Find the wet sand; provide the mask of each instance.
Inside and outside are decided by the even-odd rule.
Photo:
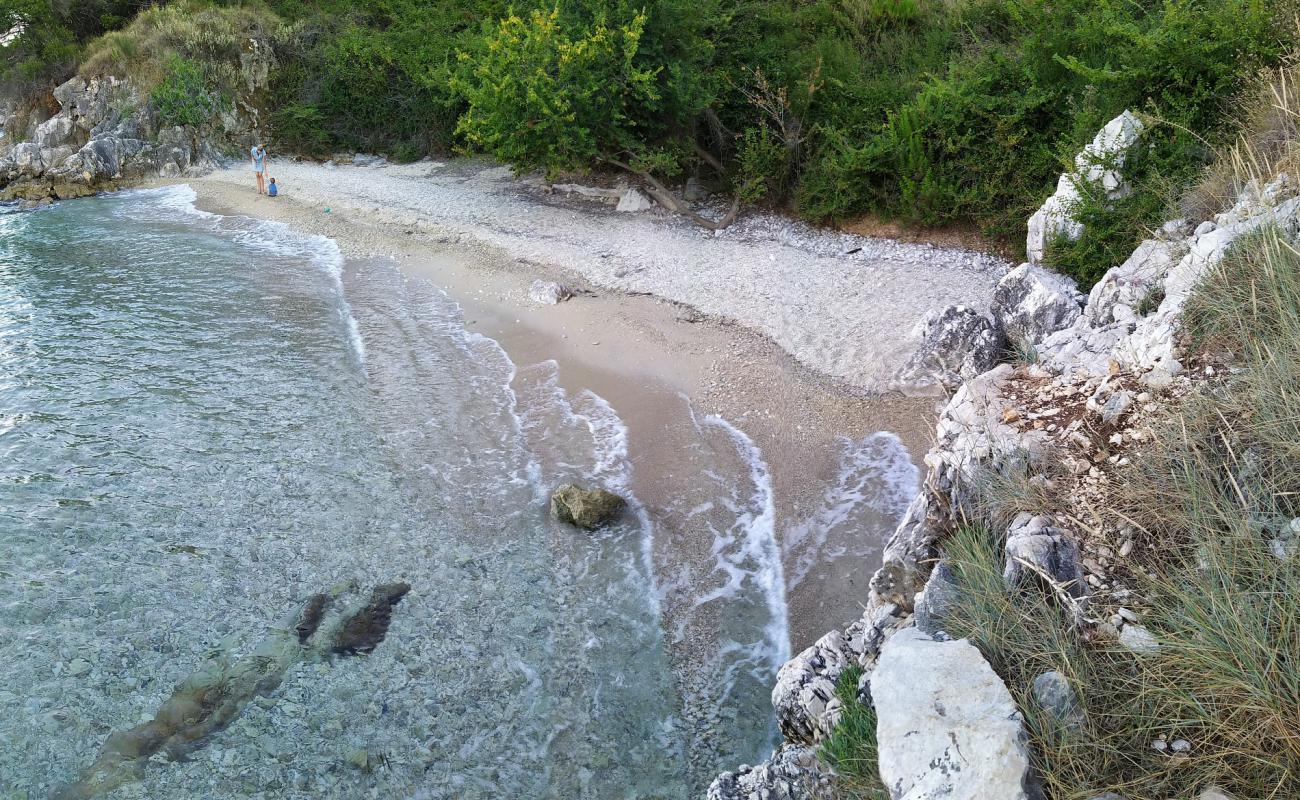
[[[778,535],[817,507],[822,489],[839,471],[837,438],[860,438],[881,430],[895,433],[918,465],[929,444],[935,417],[934,399],[870,394],[804,367],[771,341],[735,324],[720,323],[685,307],[646,295],[630,295],[591,287],[560,265],[540,263],[464,240],[453,242],[359,213],[330,211],[283,197],[270,200],[221,182],[189,181],[199,195],[198,207],[217,213],[247,215],[284,222],[295,229],[335,238],[348,260],[394,259],[409,276],[431,280],[463,306],[467,327],[499,341],[516,365],[556,360],[563,388],[572,393],[589,389],[608,401],[627,425],[637,494],[652,513],[671,504],[670,490],[655,478],[671,471],[677,446],[661,433],[681,410],[679,396],[686,395],[698,410],[723,417],[751,437],[763,453],[772,478]],[[832,628],[842,627],[860,614],[876,559],[843,557],[821,560],[787,596],[792,653],[798,651]],[[540,305],[528,297],[529,285],[538,279],[558,281],[580,292],[574,299],[555,305]],[[704,556],[712,542],[679,541],[667,545]],[[844,542],[824,542],[827,554],[844,549]],[[855,532],[878,540],[889,531]]]

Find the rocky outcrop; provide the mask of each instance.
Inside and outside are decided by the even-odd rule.
[[[1119,199],[1130,191],[1122,173],[1127,152],[1136,143],[1144,128],[1143,122],[1127,110],[1106,125],[1075,159],[1073,169],[1059,177],[1055,192],[1029,220],[1026,250],[1030,264],[1042,263],[1047,245],[1060,236],[1074,241],[1082,236],[1083,226],[1072,216],[1081,196],[1080,188],[1099,189],[1110,199]]]
[[[885,645],[869,681],[878,719],[877,732],[880,776],[895,800],[1026,800],[1033,797],[1029,756],[1021,716],[1010,693],[977,649],[965,640],[937,640],[914,628],[897,633]]]
[[[108,76],[88,78],[75,77],[53,90],[60,111],[34,127],[28,141],[19,141],[0,155],[0,183],[5,197],[48,198],[64,199],[89,194],[147,176],[176,176],[203,161],[215,160],[218,153],[191,128],[161,126],[146,99],[128,81]]]
[[[742,765],[736,772],[724,772],[713,781],[707,792],[707,800],[828,800],[832,799],[830,775],[820,763],[814,748],[800,745],[783,745],[768,761],[756,766]]]
[[[988,317],[969,307],[958,305],[932,312],[922,319],[914,333],[920,341],[919,347],[900,373],[900,382],[913,390],[937,386],[950,391],[994,366],[1002,358],[1005,347],[1005,338],[999,329]]]
[[[773,700],[784,737],[804,748],[820,741],[833,729],[840,700],[832,699],[835,680],[853,663],[866,669],[858,700],[876,705],[881,768],[895,797],[1032,797],[1015,708],[1006,689],[970,645],[943,641],[945,618],[957,601],[955,578],[939,557],[942,538],[975,513],[979,480],[1019,464],[1054,464],[1077,491],[1074,520],[1098,505],[1110,466],[1126,464],[1123,448],[1148,439],[1151,414],[1173,402],[1189,386],[1178,336],[1181,313],[1194,288],[1240,238],[1272,225],[1294,240],[1300,237],[1300,200],[1295,183],[1284,175],[1264,185],[1247,183],[1231,209],[1198,225],[1175,219],[1104,276],[1083,301],[1070,283],[1035,264],[1010,272],[994,305],[995,322],[969,309],[950,308],[926,320],[924,333],[931,344],[917,356],[947,381],[961,380],[940,414],[923,486],[886,544],[860,619],[841,632],[830,633],[782,668]],[[1072,609],[1087,635],[1113,641],[1139,654],[1157,652],[1160,642],[1122,602],[1132,591],[1104,573],[1108,559],[1127,559],[1134,547],[1133,531],[1111,531],[1103,541],[1086,540],[1084,532],[1060,525],[1054,517],[1036,513],[1020,515],[1006,532],[1004,581],[1010,591],[1046,590]],[[1066,677],[1044,672],[1033,685],[1035,700],[1066,727],[1087,724]],[[993,364],[983,356],[1005,328],[1035,344],[1039,360],[1030,365]],[[1281,518],[1266,531],[1279,558],[1289,558],[1300,538],[1300,521]],[[969,761],[955,760],[949,746],[971,730],[994,733],[998,746],[989,751],[960,749]],[[1119,174],[1089,173],[1109,191],[1122,191]],[[1098,142],[1133,138],[1141,128],[1133,127]],[[988,774],[1003,783],[995,790],[982,782]],[[981,358],[968,361],[964,347],[975,347]],[[1038,475],[1052,492],[1057,477]]]
[[[1076,377],[1106,375],[1120,371],[1133,371],[1146,385],[1161,389],[1183,371],[1176,335],[1182,311],[1195,285],[1221,261],[1233,244],[1266,226],[1275,226],[1290,238],[1300,232],[1300,198],[1287,196],[1293,192],[1291,180],[1285,174],[1262,188],[1253,181],[1244,186],[1234,207],[1185,235],[1186,225],[1165,226],[1161,238],[1144,241],[1124,263],[1108,271],[1092,291],[1082,314],[1071,326],[1047,337],[1038,346],[1039,363],[1054,372]]]
[[[1004,275],[995,289],[992,307],[993,314],[1009,341],[1032,344],[1070,325],[1080,316],[1085,299],[1073,280],[1032,264],[1024,264]]]
[[[619,514],[626,505],[626,501],[621,497],[611,492],[601,489],[590,490],[573,484],[564,484],[557,488],[553,494],[550,503],[551,512],[560,521],[591,530],[606,524]]]
[[[169,125],[159,118],[148,95],[130,81],[110,75],[76,76],[51,91],[56,107],[53,114],[20,115],[11,110],[4,113],[4,137],[0,139],[0,198],[59,199],[82,196],[148,177],[172,177],[215,163],[225,150],[247,145],[258,127],[258,110],[252,98],[265,90],[275,59],[269,43],[250,36],[242,45],[237,67],[241,86],[229,106],[199,127]]]

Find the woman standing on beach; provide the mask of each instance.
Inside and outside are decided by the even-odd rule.
[[[265,177],[268,173],[267,166],[267,155],[265,149],[260,142],[251,149],[250,154],[256,177],[258,190],[258,194],[266,194]]]

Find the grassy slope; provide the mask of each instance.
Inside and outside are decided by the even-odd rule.
[[[1241,798],[1300,797],[1300,545],[1280,559],[1273,541],[1300,513],[1300,277],[1300,252],[1275,229],[1243,240],[1199,288],[1184,315],[1184,345],[1232,365],[1231,377],[1190,397],[1157,431],[1156,441],[1129,466],[1123,491],[1103,513],[1119,514],[1152,544],[1124,565],[1139,582],[1133,607],[1161,645],[1158,654],[1142,655],[1082,636],[1046,593],[1007,594],[1003,584],[999,508],[1020,508],[1025,502],[1010,483],[989,488],[990,518],[958,531],[945,542],[944,553],[965,593],[948,632],[974,640],[1009,686],[1025,716],[1037,767],[1053,800],[1084,800],[1112,790],[1132,800],[1191,797],[1213,783]],[[1239,146],[1224,154],[1224,161],[1264,180],[1294,164],[1300,145],[1294,125],[1298,111],[1285,72],[1254,110]],[[1030,694],[1033,677],[1050,669],[1066,674],[1079,696],[1088,721],[1082,730],[1065,730],[1037,707]],[[828,761],[850,765],[851,787],[873,770],[874,732],[844,726],[827,749]],[[1193,746],[1185,756],[1172,756],[1150,746],[1158,738],[1188,740]],[[1227,183],[1220,168],[1210,179],[1220,192]]]

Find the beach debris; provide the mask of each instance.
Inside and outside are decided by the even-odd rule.
[[[535,302],[547,305],[554,305],[572,298],[575,293],[568,287],[555,281],[545,281],[539,279],[532,282],[529,291],[529,297]]]
[[[552,496],[550,504],[551,511],[558,520],[590,530],[605,524],[615,517],[626,505],[626,501],[621,497],[611,492],[601,489],[590,490],[576,485],[566,483],[557,488]]]
[[[133,728],[109,734],[97,758],[75,781],[52,794],[53,800],[88,800],[140,779],[147,763],[159,753],[176,762],[206,745],[211,736],[227,728],[257,696],[268,696],[279,686],[289,668],[299,662],[324,657],[330,653],[347,655],[371,652],[387,633],[393,608],[412,587],[405,582],[380,585],[372,591],[368,603],[339,624],[323,626],[335,631],[328,646],[314,640],[330,603],[328,594],[313,594],[298,612],[280,621],[252,651],[234,660],[228,651],[219,654],[180,683],[153,718]]]
[[[392,610],[410,590],[410,585],[404,582],[380,585],[373,590],[369,602],[350,617],[334,635],[332,649],[334,653],[347,654],[370,653],[384,638],[390,625]]]

